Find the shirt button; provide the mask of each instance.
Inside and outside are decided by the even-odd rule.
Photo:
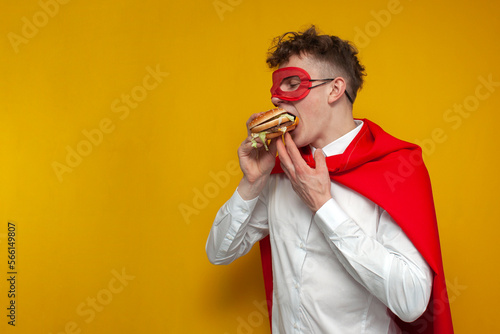
[[[243,208],[241,211],[243,211],[241,212],[246,214],[248,211],[248,210]]]
[[[305,249],[304,244],[301,242],[299,246],[300,246],[301,249]]]
[[[297,323],[294,323],[294,328],[297,329],[298,329],[298,327]]]
[[[227,237],[228,240],[233,240],[233,236],[229,235]]]

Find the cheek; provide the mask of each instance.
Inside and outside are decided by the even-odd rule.
[[[315,109],[315,101],[311,98],[310,93],[306,98],[301,100],[294,103],[294,106],[300,120],[301,127],[304,128],[304,127],[309,128],[314,122],[316,116],[314,111]]]

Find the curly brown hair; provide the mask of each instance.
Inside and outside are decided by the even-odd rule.
[[[358,91],[362,88],[363,82],[363,77],[366,76],[365,68],[359,61],[357,56],[358,51],[353,44],[336,36],[324,35],[320,35],[313,24],[311,27],[302,32],[288,32],[275,38],[269,50],[266,61],[271,69],[278,67],[282,64],[287,62],[291,56],[295,55],[300,56],[311,56],[315,59],[328,65],[331,69],[333,73],[328,73],[342,76],[346,79],[348,90],[354,101]]]

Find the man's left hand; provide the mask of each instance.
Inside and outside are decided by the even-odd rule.
[[[316,164],[316,169],[309,167],[302,157],[297,147],[293,141],[289,133],[285,133],[285,140],[286,148],[281,140],[277,140],[277,147],[282,167],[286,175],[290,180],[294,190],[304,202],[314,213],[318,210],[332,197],[330,191],[331,183],[326,163],[325,157],[321,149],[316,150],[314,156]]]

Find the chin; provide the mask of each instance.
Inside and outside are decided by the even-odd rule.
[[[290,132],[291,136],[296,146],[299,148],[303,147],[308,145],[308,144],[304,138],[301,138],[300,135],[294,134],[296,133]]]

